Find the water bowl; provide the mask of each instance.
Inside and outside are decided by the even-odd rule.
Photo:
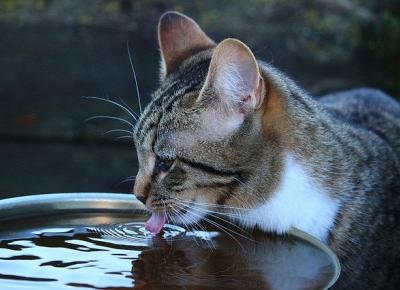
[[[147,209],[130,194],[94,193],[62,193],[56,194],[34,195],[0,200],[0,289],[280,289],[326,289],[334,284],[340,274],[340,265],[335,255],[329,248],[310,236],[297,230],[284,237],[275,236],[256,231],[247,232],[228,222],[223,223],[216,218],[211,224],[203,224],[186,228],[178,225],[166,224],[159,235],[153,236],[143,228],[148,215]]]

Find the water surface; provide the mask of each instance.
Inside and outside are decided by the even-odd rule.
[[[334,274],[334,268],[329,256],[317,247],[294,236],[284,238],[274,237],[257,232],[248,233],[234,229],[237,234],[208,227],[189,230],[175,225],[166,225],[160,236],[153,236],[144,229],[145,216],[138,216],[134,219],[129,215],[92,214],[82,215],[72,214],[18,220],[5,224],[0,234],[0,289],[172,289],[322,289]]]

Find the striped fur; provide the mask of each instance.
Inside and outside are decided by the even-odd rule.
[[[135,186],[135,193],[147,197],[146,204],[152,211],[168,211],[171,220],[178,222],[196,222],[210,210],[220,212],[223,217],[229,217],[243,225],[281,233],[296,227],[307,231],[329,244],[337,253],[342,263],[343,272],[336,289],[398,289],[400,285],[399,249],[400,241],[400,104],[382,92],[370,89],[363,89],[333,94],[316,100],[310,96],[276,68],[259,61],[258,68],[265,90],[261,106],[255,109],[239,108],[244,115],[243,123],[228,136],[221,139],[197,137],[205,126],[220,130],[219,115],[215,113],[222,97],[220,91],[205,88],[211,73],[210,64],[215,48],[207,48],[189,55],[178,64],[174,62],[173,69],[164,78],[137,123],[134,133],[140,167]],[[173,164],[169,169],[157,170],[164,165],[164,161]],[[191,213],[190,207],[201,206]],[[184,213],[180,220],[177,213]]]

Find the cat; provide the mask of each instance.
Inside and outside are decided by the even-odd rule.
[[[315,100],[275,67],[256,59],[248,46],[236,39],[226,39],[217,44],[190,18],[177,12],[167,12],[159,19],[158,38],[161,54],[160,85],[135,126],[134,137],[139,163],[139,169],[134,187],[135,196],[153,212],[145,227],[154,233],[159,232],[166,221],[193,225],[209,214],[217,214],[245,228],[258,228],[264,231],[283,234],[294,228],[307,232],[328,245],[335,251],[341,261],[342,273],[334,289],[400,289],[400,212],[400,104],[382,92],[374,89],[359,89],[333,94]]]

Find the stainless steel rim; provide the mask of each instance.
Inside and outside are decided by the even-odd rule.
[[[123,213],[132,213],[134,212],[147,213],[145,206],[136,199],[133,194],[82,192],[80,193],[63,193],[41,194],[24,196],[0,200],[0,221],[16,219],[23,217],[31,217],[59,213],[90,212]],[[338,280],[341,270],[340,263],[334,252],[327,246],[312,236],[298,229],[294,229],[290,233],[295,236],[299,237],[314,245],[329,255],[335,265],[335,273],[325,290],[329,288]]]
[[[135,211],[147,212],[145,206],[136,199],[133,194],[105,193],[54,193],[52,194],[42,194],[17,197],[0,200],[0,220],[5,220],[14,219],[22,217],[29,217],[68,212],[70,213],[77,212],[98,212],[121,213],[131,213]]]
[[[332,260],[335,265],[335,272],[332,278],[329,282],[325,289],[328,289],[334,285],[334,284],[338,279],[340,275],[341,271],[341,267],[340,262],[338,258],[334,252],[326,245],[314,237],[298,229],[294,229],[289,232],[293,235],[301,238],[309,242],[319,248],[324,252],[328,254]]]

